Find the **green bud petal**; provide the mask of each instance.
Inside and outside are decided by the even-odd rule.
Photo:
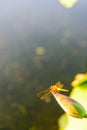
[[[69,115],[76,118],[87,118],[86,115],[86,111],[82,105],[73,99],[69,97],[59,93],[51,91],[51,92],[56,100],[65,112]]]
[[[87,73],[83,74],[78,74],[76,75],[74,80],[72,81],[71,85],[74,87],[86,87],[87,89]]]

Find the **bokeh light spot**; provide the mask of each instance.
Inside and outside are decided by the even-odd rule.
[[[59,1],[63,6],[67,8],[71,8],[75,5],[78,0],[59,0]]]
[[[43,55],[45,51],[44,47],[37,47],[35,51],[36,51],[36,54],[41,55]]]

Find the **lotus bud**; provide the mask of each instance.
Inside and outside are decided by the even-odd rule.
[[[85,108],[79,103],[73,99],[69,97],[59,93],[51,90],[51,92],[54,97],[58,103],[67,114],[73,117],[78,118],[87,118],[87,116]]]

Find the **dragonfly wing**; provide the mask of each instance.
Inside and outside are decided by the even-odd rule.
[[[51,100],[50,96],[51,94],[50,89],[47,89],[43,91],[37,94],[37,95],[40,99],[46,101],[44,102],[49,103]]]

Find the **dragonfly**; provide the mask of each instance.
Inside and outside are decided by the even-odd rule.
[[[63,88],[63,83],[62,85],[59,81],[54,85],[53,85],[49,88],[45,90],[44,90],[37,94],[37,95],[40,99],[46,101],[44,102],[48,103],[52,100],[51,99],[52,92],[57,93],[55,92],[59,93],[60,91],[64,92],[68,92],[68,90]]]
[[[56,84],[45,90],[37,94],[38,97],[40,97],[40,99],[46,101],[44,102],[49,103],[51,100],[50,96],[53,95],[55,99],[57,102],[66,113],[71,116],[77,118],[87,118],[87,114],[85,109],[80,103],[73,99],[65,95],[59,93],[61,92],[59,91],[68,92],[68,90],[63,88],[63,84],[62,84],[58,81]]]

